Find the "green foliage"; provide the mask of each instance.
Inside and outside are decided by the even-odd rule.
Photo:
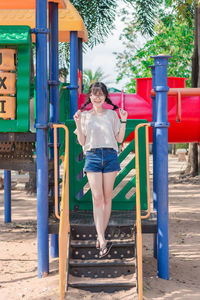
[[[151,71],[149,66],[153,64],[153,59],[150,57],[154,55],[164,54],[171,55],[172,57],[169,62],[168,72],[168,76],[185,77],[190,79],[191,73],[191,60],[193,49],[193,27],[190,28],[185,21],[180,24],[178,20],[172,15],[167,16],[163,16],[157,23],[154,29],[155,31],[155,35],[151,40],[147,41],[143,47],[137,47],[137,41],[138,37],[136,31],[135,23],[130,23],[124,30],[122,37],[123,44],[125,45],[126,50],[122,53],[116,53],[118,74],[117,82],[126,77],[130,79],[126,87],[126,91],[133,92],[135,88],[135,82],[134,78],[141,77],[151,77]]]
[[[173,7],[173,10],[176,15],[177,18],[181,23],[183,20],[187,22],[187,23],[190,27],[193,25],[194,13],[194,5],[199,1],[197,0],[165,0],[165,3],[166,7]]]
[[[91,69],[85,70],[83,72],[83,77],[84,93],[87,93],[91,84],[98,81],[103,81],[106,85],[105,79],[106,81],[107,76],[105,76],[103,71],[100,67],[93,73]]]
[[[143,35],[146,34],[153,36],[154,34],[154,24],[156,17],[158,13],[159,7],[161,5],[163,1],[161,0],[135,0],[134,3],[135,3],[134,7],[135,7],[134,19],[136,20],[136,30],[141,32]]]
[[[71,0],[71,2],[75,7],[78,11],[82,17],[88,31],[89,39],[89,46],[92,47],[97,44],[103,43],[108,36],[112,31],[115,18],[118,1],[116,0],[92,0],[88,1],[76,0]],[[158,12],[159,6],[164,0],[123,0],[123,2],[131,5],[135,10],[134,18],[137,24],[137,30],[145,34],[153,35],[154,31],[154,21],[156,16]]]
[[[65,82],[67,81],[67,77],[69,73],[70,59],[70,53],[69,49],[70,49],[69,43],[63,42],[59,42],[59,50],[58,48],[59,54],[59,77],[61,77],[64,81]]]
[[[84,43],[83,48],[84,49],[88,46],[92,48],[96,44],[104,43],[106,39],[112,31],[114,27],[115,16],[116,14],[117,0],[100,0],[102,1],[94,0],[87,1],[77,0],[71,0],[71,2],[75,7],[83,19],[83,20],[88,32],[88,41],[87,46]],[[59,75],[66,81],[67,76],[69,73],[69,43],[59,43]],[[132,0],[122,0],[128,3],[132,2]]]
[[[180,144],[176,144],[176,150],[179,149],[184,149],[188,150],[189,148],[189,143],[178,143]]]
[[[88,31],[88,42],[86,47],[84,44],[84,50],[87,46],[91,47],[91,48],[97,44],[104,43],[106,39],[112,31],[114,27],[114,23],[116,14],[116,10],[118,2],[117,0],[92,0],[88,1],[76,0],[71,0],[71,2],[75,7],[83,19],[85,25]],[[153,34],[154,20],[157,13],[158,7],[157,3],[162,3],[162,0],[121,0],[125,3],[130,5],[130,7],[135,8],[134,18],[136,22],[136,27],[140,32],[145,33],[152,35]],[[60,56],[59,65],[60,71],[60,75],[65,78],[68,74],[69,66],[69,48],[67,43],[60,43],[59,50]]]
[[[75,7],[78,11],[82,18],[88,31],[89,41],[89,46],[92,47],[97,44],[102,43],[104,42],[106,38],[112,30],[113,28],[113,23],[115,19],[116,7],[116,2],[118,1],[108,0],[100,0],[102,1],[94,0],[87,1],[77,0],[71,0],[71,2]]]

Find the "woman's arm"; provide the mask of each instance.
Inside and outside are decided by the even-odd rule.
[[[120,108],[119,111],[121,118],[121,124],[119,132],[116,136],[116,139],[118,143],[122,143],[124,139],[126,127],[126,125],[128,113],[124,110]]]
[[[77,138],[80,145],[83,146],[85,145],[86,138],[82,131],[81,124],[81,111],[79,110],[75,113],[74,118],[76,124],[77,132]]]
[[[118,143],[122,143],[124,139],[126,127],[126,123],[121,123],[120,129],[118,134],[116,135],[116,139]]]

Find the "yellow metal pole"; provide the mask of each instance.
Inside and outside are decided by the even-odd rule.
[[[143,124],[139,124],[135,129],[135,153],[136,175],[136,224],[137,236],[136,234],[137,240],[137,257],[138,269],[137,267],[138,273],[138,296],[139,300],[143,300],[143,280],[142,259],[142,234],[141,219],[148,218],[151,212],[150,205],[150,194],[149,173],[149,144],[148,127],[150,127],[150,123],[145,123]],[[140,182],[139,177],[140,179],[139,168],[139,151],[138,132],[139,128],[146,126],[145,130],[146,140],[146,162],[147,184],[147,200],[148,206],[147,213],[146,215],[141,217],[140,193]]]
[[[64,125],[58,124],[54,124],[53,126],[55,130],[54,129],[54,134],[58,127],[59,128],[63,128],[65,131],[65,148],[64,169],[63,176],[62,191],[62,195],[60,213],[59,236],[59,284],[60,296],[60,300],[64,300],[66,285],[66,269],[68,257],[67,256],[67,251],[69,240],[70,229],[69,212],[69,141],[69,137],[68,128]],[[55,144],[55,139],[54,142]]]
[[[141,219],[145,219],[149,217],[151,213],[150,200],[150,188],[149,171],[149,140],[148,127],[150,127],[150,124],[148,123],[147,123],[142,126],[145,126],[146,140],[146,168],[147,184],[147,214],[142,216],[141,215]]]
[[[57,127],[54,123],[53,127],[54,129],[54,184],[55,192],[54,190],[55,198],[55,214],[58,219],[60,219],[59,213],[58,210],[58,162],[57,155],[58,157],[57,146]]]
[[[142,241],[141,222],[141,217],[140,198],[140,191],[139,172],[139,159],[138,140],[138,131],[141,126],[141,124],[135,128],[135,155],[136,161],[135,159],[136,169],[136,234],[137,242],[136,240],[137,248],[137,262],[138,282],[138,299],[141,300],[143,299],[143,280],[142,261]]]

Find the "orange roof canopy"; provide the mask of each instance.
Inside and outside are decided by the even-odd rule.
[[[66,7],[62,9],[59,9],[59,42],[70,42],[70,31],[78,31],[78,37],[82,39],[84,43],[88,41],[88,35],[87,30],[83,21],[81,17],[78,12],[69,0],[62,0],[66,5]],[[7,9],[1,9],[2,3],[5,4],[5,0],[0,0],[0,25],[6,26],[13,25],[18,26],[16,25],[30,26],[31,28],[35,28],[36,24],[35,25],[36,18],[35,16],[36,12],[35,8],[30,8],[18,9],[13,8]],[[26,1],[28,3],[36,1],[34,0],[22,0],[20,1],[16,1],[22,3]],[[32,40],[35,41],[35,34],[32,35]],[[11,0],[7,6],[8,6],[15,1]],[[54,0],[54,2],[58,2],[58,0]],[[40,1],[46,1],[42,0]],[[48,0],[51,1],[53,0]]]
[[[0,9],[35,9],[36,7],[36,0],[0,0]],[[58,3],[58,7],[61,8],[66,8],[66,0],[46,0],[48,2],[53,2]]]

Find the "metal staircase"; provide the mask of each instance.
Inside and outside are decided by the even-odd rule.
[[[155,223],[151,224],[150,201],[150,191],[148,173],[148,127],[151,125],[146,123],[140,124],[131,119],[130,125],[134,125],[127,129],[127,137],[135,128],[135,144],[133,140],[120,155],[119,159],[121,163],[131,151],[135,151],[135,157],[133,157],[120,173],[116,179],[115,186],[119,184],[132,168],[135,168],[136,172],[122,189],[118,189],[118,194],[113,199],[114,210],[112,212],[106,234],[106,240],[112,240],[113,245],[108,255],[101,259],[99,258],[95,243],[96,239],[96,234],[91,207],[91,195],[86,191],[82,194],[77,194],[86,183],[86,177],[81,178],[79,185],[76,173],[82,171],[83,159],[80,163],[77,158],[79,154],[75,149],[69,148],[69,138],[73,136],[73,123],[69,123],[69,128],[59,124],[53,124],[54,130],[54,157],[57,157],[57,128],[65,128],[65,153],[63,177],[62,190],[62,197],[59,216],[58,201],[58,196],[57,159],[54,160],[55,200],[55,216],[60,219],[59,228],[59,263],[60,285],[60,300],[64,300],[66,288],[78,288],[96,292],[100,291],[111,292],[122,289],[124,290],[133,288],[137,285],[138,299],[143,300],[142,253],[142,235],[145,231],[145,226],[149,233],[155,232]],[[126,195],[132,190],[133,194],[128,199]],[[75,147],[76,141],[71,140],[71,145]],[[72,160],[76,159],[76,165]],[[154,228],[151,231],[152,224]],[[72,130],[72,134],[68,133]],[[137,254],[135,259],[135,251]]]
[[[75,225],[71,225],[71,236],[69,262],[69,275],[67,285],[69,287],[87,290],[94,292],[104,291],[105,292],[112,292],[123,289],[124,290],[132,288],[136,286],[135,265],[135,226],[130,226],[121,224],[119,225],[109,225],[106,232],[106,240],[112,240],[113,245],[108,255],[103,258],[99,259],[99,250],[96,249],[96,231],[94,225],[88,224]]]

